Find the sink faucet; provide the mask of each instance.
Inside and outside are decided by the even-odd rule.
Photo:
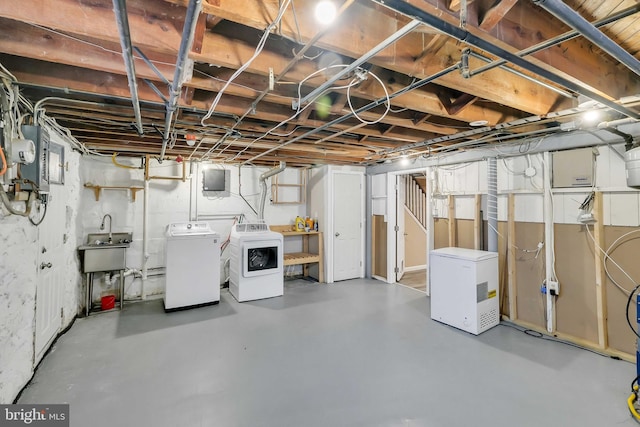
[[[112,218],[110,214],[105,214],[103,217],[102,222],[100,228],[100,230],[104,230],[105,226],[105,221],[108,216],[109,219],[109,230],[108,239],[110,244],[112,241]]]

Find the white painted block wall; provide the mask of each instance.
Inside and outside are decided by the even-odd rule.
[[[242,167],[240,182],[238,167],[228,167],[231,172],[230,197],[205,197],[202,192],[202,166],[194,165],[187,181],[151,180],[149,196],[149,240],[148,247],[150,276],[145,285],[145,294],[149,296],[162,294],[164,287],[164,275],[153,275],[156,271],[161,272],[165,265],[166,229],[167,225],[174,222],[186,222],[197,219],[208,222],[213,230],[220,234],[223,241],[228,237],[234,219],[214,217],[224,215],[231,216],[244,214],[247,221],[256,220],[257,216],[239,195],[241,182],[241,193],[254,208],[258,211],[260,194],[259,176],[269,168]],[[113,218],[113,231],[133,232],[133,241],[127,252],[127,267],[141,270],[143,262],[142,244],[143,232],[143,191],[138,192],[134,203],[126,190],[103,190],[100,200],[96,202],[93,191],[85,190],[82,195],[82,214],[80,220],[82,231],[78,243],[89,233],[98,232],[103,215],[110,213]],[[144,186],[144,171],[140,169],[128,169],[115,167],[110,158],[90,157],[82,160],[82,182],[105,186]],[[266,181],[268,190],[265,206],[265,220],[270,224],[292,224],[297,215],[307,216],[305,204],[287,205],[271,205],[270,179]],[[152,159],[150,176],[181,176],[182,166],[168,160],[160,164]],[[127,299],[141,296],[141,280],[128,277],[125,282],[125,293]],[[298,178],[298,169],[287,169],[278,176],[281,183],[296,182]],[[285,251],[301,251],[301,243],[294,239],[285,239]],[[119,163],[132,166],[140,166],[140,159],[118,159]],[[221,283],[226,279],[224,265],[230,254],[226,251],[222,254]],[[103,284],[98,280],[95,284],[94,298],[98,298]]]
[[[38,237],[44,230],[35,227],[26,218],[8,215],[2,208],[0,214],[0,305],[0,403],[11,403],[33,374],[36,284],[38,279],[37,257],[39,248]],[[56,133],[50,132],[51,141],[65,146],[65,160],[68,164],[68,169],[65,173],[64,196],[51,200],[51,204],[60,203],[65,205],[65,223],[60,225],[69,238],[63,247],[65,263],[54,267],[62,270],[65,278],[62,299],[62,328],[67,327],[75,317],[78,311],[80,296],[80,275],[75,241],[79,230],[76,221],[79,209],[80,186],[79,169],[80,156]]]

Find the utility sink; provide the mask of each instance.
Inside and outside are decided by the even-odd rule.
[[[96,233],[88,235],[86,244],[78,247],[78,251],[82,251],[83,267],[83,272],[86,273],[110,271],[121,270],[125,269],[126,260],[125,253],[132,240],[132,233],[112,233],[110,241],[108,233]]]

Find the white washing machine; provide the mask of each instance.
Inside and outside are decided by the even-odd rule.
[[[245,223],[235,225],[231,231],[230,242],[230,268],[229,289],[231,294],[240,302],[282,296],[284,288],[283,265],[283,238],[282,234],[270,231],[267,225],[263,223]]]
[[[164,297],[165,311],[170,311],[217,303],[220,301],[220,263],[221,247],[220,236],[211,229],[207,222],[190,222],[188,223],[173,223],[168,225],[166,235],[166,277]]]

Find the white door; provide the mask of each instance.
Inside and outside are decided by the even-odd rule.
[[[396,236],[396,266],[395,270],[396,276],[396,281],[400,281],[404,274],[405,256],[405,226],[404,222],[405,216],[405,192],[408,176],[404,175],[398,175],[396,178],[396,192],[397,196],[396,209],[396,224],[395,228]]]
[[[51,201],[48,206],[45,218],[38,228],[38,244],[36,297],[35,344],[34,365],[38,363],[59,331],[61,324],[61,314],[64,272],[64,257],[63,252],[65,221],[65,207],[62,186],[51,185]]]
[[[362,223],[362,209],[363,175],[359,174],[335,172],[333,176],[333,221],[334,225],[333,248],[333,280],[336,281],[362,277],[362,238],[363,234]]]

